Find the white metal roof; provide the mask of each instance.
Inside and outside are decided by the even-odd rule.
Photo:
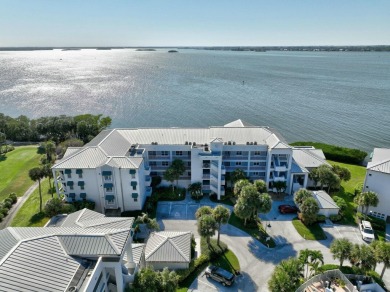
[[[318,167],[321,165],[325,164],[329,166],[331,166],[325,159],[321,158],[320,152],[322,152],[322,150],[318,149],[312,150],[314,149],[309,149],[293,148],[293,158],[296,163],[301,167],[308,168]]]
[[[375,148],[373,152],[372,161],[367,164],[367,169],[384,173],[390,173],[390,149],[384,148]]]
[[[251,124],[244,121],[240,119],[234,121],[224,125],[224,127],[250,127],[255,126]]]
[[[68,168],[72,169],[73,168],[95,168],[104,164],[107,160],[107,155],[103,151],[103,150],[98,147],[86,147],[81,150],[75,153],[70,155],[59,162],[52,167],[55,168],[64,168],[62,169]]]
[[[145,256],[146,262],[190,262],[191,258],[191,232],[177,232],[163,231],[161,232],[153,232],[150,236],[146,244],[145,252]]]
[[[339,209],[339,208],[332,198],[324,191],[320,190],[322,191],[316,191],[312,192],[313,197],[315,198],[319,205],[320,209]]]

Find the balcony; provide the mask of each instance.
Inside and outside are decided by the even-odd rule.
[[[205,169],[209,169],[210,167],[210,163],[203,163],[203,168]]]
[[[285,166],[276,166],[275,165],[274,170],[278,172],[283,172],[287,171],[287,167]]]
[[[56,179],[58,180],[56,181],[64,181],[65,180],[63,176],[59,175],[59,177],[58,175]]]
[[[201,156],[212,156],[217,157],[221,156],[221,152],[219,151],[212,151],[210,152],[202,152],[198,154]]]
[[[203,173],[202,178],[205,179],[209,180],[210,178],[210,174],[204,174]]]
[[[224,165],[222,165],[221,168],[221,174],[224,175],[226,174],[226,169]]]
[[[191,155],[172,155],[172,159],[175,160],[173,159],[186,160],[191,160]]]
[[[145,184],[146,186],[150,186],[151,184],[151,177],[149,176],[145,176]]]
[[[148,158],[150,160],[170,160],[170,156],[168,155],[149,155]]]
[[[273,181],[286,181],[286,177],[284,176],[278,176],[274,175],[273,177]]]
[[[267,158],[266,154],[265,156],[253,155],[251,155],[250,157],[251,161],[254,160],[261,160],[265,161]]]
[[[145,164],[144,171],[145,169],[145,174],[148,175],[149,175],[151,171],[151,167],[146,165]]]
[[[210,190],[213,192],[218,193],[218,189],[219,189],[217,185],[215,184],[211,184],[210,186]]]
[[[225,176],[222,176],[221,179],[221,184],[224,185],[225,185]]]
[[[247,161],[248,159],[248,155],[225,155],[221,158],[223,158],[223,160],[240,160]]]
[[[151,196],[152,192],[152,187],[149,186],[145,188],[145,195],[147,196]]]

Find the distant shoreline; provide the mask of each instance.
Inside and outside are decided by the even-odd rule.
[[[0,47],[0,51],[30,51],[53,50],[58,49],[66,51],[88,49],[104,50],[119,49],[133,49],[137,51],[152,51],[156,49],[171,49],[169,48],[184,49],[209,50],[238,51],[252,51],[256,52],[277,51],[305,51],[328,52],[390,52],[390,45],[368,45],[366,46],[181,46],[173,46],[139,47],[118,46],[108,47]]]

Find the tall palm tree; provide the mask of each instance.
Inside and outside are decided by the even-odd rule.
[[[196,218],[197,219],[198,219],[205,215],[212,215],[213,213],[213,209],[209,206],[203,206],[199,208],[198,208],[195,214]]]
[[[347,239],[343,238],[339,239],[337,239],[332,242],[330,248],[331,253],[333,254],[333,258],[335,259],[339,259],[340,261],[340,268],[342,267],[344,260],[349,258],[351,251],[352,247],[352,243]]]
[[[52,141],[47,141],[45,144],[45,150],[47,158],[47,162],[49,163],[53,161],[53,156],[55,153],[56,147],[54,142]]]
[[[208,245],[210,246],[210,237],[215,235],[215,232],[217,228],[217,223],[213,217],[212,215],[204,215],[199,218],[197,223],[198,227],[198,231],[200,236],[205,237]]]
[[[197,182],[190,184],[188,187],[188,191],[190,192],[191,196],[195,197],[197,200],[202,194],[202,186],[201,182]]]
[[[366,217],[370,206],[376,207],[378,205],[379,201],[378,195],[374,192],[370,191],[367,192],[364,192],[357,195],[354,200],[356,204],[362,208],[362,212],[363,214],[363,209],[365,209],[365,212],[364,213]]]
[[[218,232],[217,243],[219,246],[220,238],[220,232],[221,226],[222,224],[226,224],[228,222],[230,215],[229,209],[221,205],[217,205],[213,210],[213,216],[218,225],[217,232]]]
[[[301,250],[299,254],[299,259],[306,268],[306,273],[305,271],[304,275],[305,280],[308,276],[308,270],[309,258],[311,254],[311,250],[307,249],[303,249],[305,250]]]
[[[309,265],[312,271],[311,275],[310,276],[317,273],[320,266],[324,264],[324,258],[322,252],[318,250],[312,250],[311,252]]]
[[[251,218],[253,213],[252,208],[252,206],[245,200],[241,198],[239,198],[234,206],[234,212],[239,218],[244,220],[244,226],[246,226],[247,220],[247,219]]]
[[[390,243],[388,242],[378,241],[379,243],[377,248],[379,257],[377,258],[381,259],[377,261],[383,263],[384,266],[383,267],[380,278],[382,279],[384,275],[386,268],[387,270],[390,266]]]
[[[51,195],[52,199],[53,197],[53,188],[51,182],[51,178],[53,178],[53,174],[51,168],[51,164],[49,163],[44,165],[43,165],[42,169],[44,176],[48,178],[49,186],[49,191]]]
[[[39,186],[40,204],[40,212],[42,212],[42,197],[41,184],[41,180],[44,176],[44,172],[41,168],[37,167],[29,170],[29,177],[34,181],[38,181]]]
[[[235,196],[237,196],[237,197],[241,195],[242,190],[245,186],[250,185],[250,182],[246,179],[242,179],[240,180],[239,180],[235,182],[233,191]]]

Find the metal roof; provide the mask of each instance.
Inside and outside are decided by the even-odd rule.
[[[375,148],[372,155],[372,161],[367,164],[367,169],[384,173],[390,173],[390,149],[384,148]]]
[[[117,250],[114,244],[110,242],[109,238],[103,235],[79,235],[73,236],[66,235],[58,237],[63,247],[68,255],[79,256],[92,256],[96,257],[98,255],[120,255],[121,251]]]
[[[64,159],[74,154],[84,148],[82,147],[68,147],[62,159]]]
[[[112,167],[123,168],[128,168],[130,169],[139,168],[139,167],[143,160],[143,158],[121,157],[112,157],[105,163],[108,165]]]
[[[146,244],[136,243],[132,243],[132,251],[134,263],[139,264],[141,260],[142,256],[142,255],[144,252]],[[123,258],[126,262],[127,260],[127,253],[125,253]]]
[[[108,156],[124,156],[128,151],[130,147],[129,143],[121,134],[114,130],[106,136],[99,145]]]
[[[54,236],[22,242],[21,242],[5,260],[0,263],[0,291],[65,291],[79,267],[80,263],[78,260],[66,254],[63,249],[58,239]]]
[[[162,232],[153,232],[150,236],[146,244],[145,252],[145,256],[146,262],[190,262],[191,258],[191,232],[172,232],[164,231]]]
[[[224,127],[252,127],[255,126],[251,124],[244,121],[240,119],[234,121],[224,125]]]
[[[321,165],[325,164],[329,166],[331,166],[326,160],[320,157],[319,152],[323,150],[317,149],[313,152],[312,149],[293,148],[293,159],[300,167],[309,168],[318,167]]]
[[[324,191],[315,191],[313,192],[312,193],[313,197],[315,198],[319,205],[319,208],[322,209],[339,209],[339,208],[332,198]]]
[[[9,252],[10,252],[13,247],[18,243],[18,239],[14,237],[12,233],[7,229],[2,229],[4,230],[0,230],[0,237],[1,241],[0,248],[0,260]]]
[[[291,168],[291,173],[309,173],[309,171],[305,168],[301,166],[300,166],[293,161]]]
[[[104,164],[107,160],[107,156],[100,147],[86,147],[72,155],[63,159],[52,167],[55,168],[70,168],[68,169],[77,168],[95,168]]]

